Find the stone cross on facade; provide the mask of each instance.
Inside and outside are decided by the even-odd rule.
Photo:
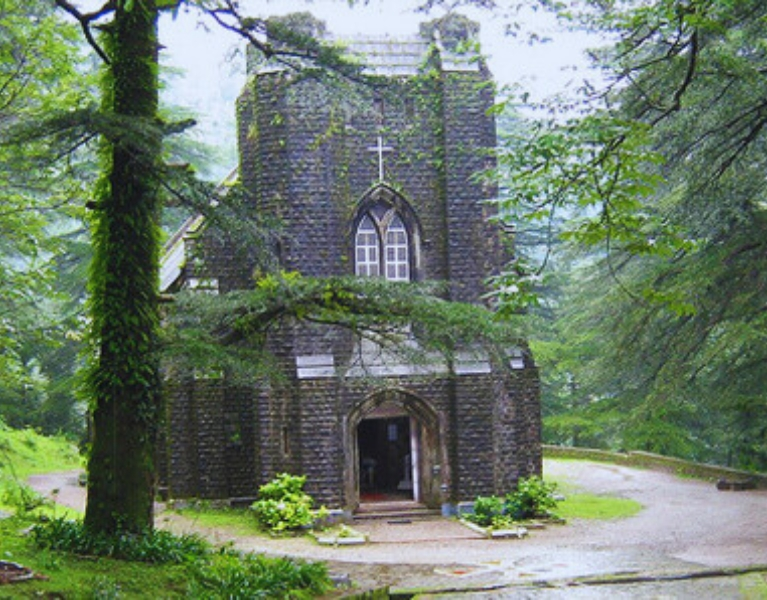
[[[385,146],[383,143],[383,138],[379,135],[377,138],[377,145],[369,147],[366,149],[371,152],[375,152],[378,154],[379,176],[379,181],[383,183],[384,177],[384,153],[393,151],[393,148],[390,146]]]

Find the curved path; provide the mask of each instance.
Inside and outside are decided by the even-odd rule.
[[[361,586],[386,584],[402,588],[425,587],[444,589],[486,589],[475,597],[500,598],[527,591],[521,597],[611,597],[617,593],[632,597],[661,593],[648,587],[602,585],[588,588],[546,589],[524,587],[526,583],[546,581],[561,583],[584,577],[705,574],[716,568],[767,565],[767,491],[721,492],[711,483],[676,477],[666,473],[592,462],[546,460],[544,475],[588,492],[636,499],[645,508],[631,518],[606,521],[578,521],[533,532],[524,540],[487,540],[456,522],[442,519],[409,523],[363,522],[353,526],[369,536],[370,543],[360,547],[322,547],[305,538],[275,539],[260,537],[241,537],[228,532],[208,530],[171,512],[158,515],[158,525],[178,531],[197,531],[219,542],[232,542],[237,548],[328,561],[333,571],[347,573]],[[692,582],[664,583],[661,592],[672,597],[738,597],[744,579],[696,579]],[[72,473],[33,477],[29,483],[44,494],[59,488],[58,502],[82,509],[84,497]],[[766,585],[761,575],[755,585]]]

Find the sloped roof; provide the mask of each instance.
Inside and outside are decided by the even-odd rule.
[[[182,274],[186,259],[186,240],[200,231],[206,221],[203,215],[199,214],[187,219],[166,243],[162,251],[160,261],[160,291],[165,292],[169,290]],[[235,182],[240,171],[235,167],[217,187],[217,193],[223,193],[226,187]]]
[[[368,36],[362,35],[344,36],[336,35],[327,31],[324,22],[314,18],[308,13],[299,13],[277,19],[297,18],[295,25],[297,31],[310,35],[328,44],[340,47],[356,62],[365,66],[363,72],[368,75],[392,77],[416,75],[423,72],[432,57],[437,59],[442,71],[476,72],[480,69],[481,57],[476,43],[478,30],[471,31],[473,23],[459,17],[443,20],[442,24],[423,24],[418,34],[392,36]],[[288,68],[284,58],[266,60],[258,53],[254,52],[249,55],[248,70],[257,73],[282,71]],[[444,41],[439,29],[443,24],[446,30]],[[281,46],[282,42],[277,39],[274,44]]]
[[[350,39],[330,38],[345,46],[352,55],[359,57],[360,62],[366,65],[366,73],[371,75],[390,76],[411,76],[422,72],[431,48],[435,47],[441,59],[443,71],[477,71],[479,67],[479,54],[473,50],[460,53],[447,51],[437,39],[432,42],[418,35],[394,37],[387,36],[361,36]]]
[[[366,73],[384,76],[408,76],[417,74],[425,62],[429,48],[427,41],[420,37],[415,35],[397,39],[386,36],[369,37],[359,37],[349,40],[341,39],[337,40],[348,49],[349,53],[359,58],[360,62],[366,65]]]

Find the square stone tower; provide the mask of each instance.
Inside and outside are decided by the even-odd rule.
[[[496,144],[493,81],[477,49],[478,25],[456,14],[422,25],[419,34],[406,39],[358,38],[344,42],[347,52],[365,64],[366,81],[335,80],[251,58],[247,83],[238,102],[240,163],[238,172],[254,214],[267,214],[279,223],[277,239],[269,250],[271,264],[307,276],[354,275],[400,281],[444,280],[450,300],[479,304],[487,277],[498,272],[506,258],[499,231],[488,220],[495,190],[476,175],[493,165],[492,150]],[[170,382],[169,427],[160,471],[172,497],[253,497],[259,486],[283,470],[307,476],[307,491],[324,504],[353,510],[366,501],[401,499],[437,506],[510,490],[518,478],[541,472],[539,381],[533,359],[525,348],[511,349],[503,365],[469,352],[449,364],[413,365],[372,350],[349,333],[326,326],[284,326],[267,340],[282,373],[281,381],[245,388],[194,375]],[[222,293],[252,286],[254,271],[268,267],[223,240],[195,218],[171,240],[162,270],[165,290],[207,287]],[[283,18],[281,22],[317,37],[327,37],[323,23],[304,13]]]

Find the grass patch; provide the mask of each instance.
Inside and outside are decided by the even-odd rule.
[[[186,508],[173,510],[178,514],[201,526],[214,529],[224,529],[231,533],[239,535],[260,535],[265,536],[265,532],[258,524],[251,510],[244,508],[216,508],[202,504]]]
[[[83,467],[83,461],[76,446],[62,436],[45,437],[30,429],[18,430],[10,428],[0,421],[0,471],[5,474],[13,474],[22,481],[31,475],[61,471],[74,470]]]
[[[546,478],[556,484],[558,490],[564,495],[565,499],[559,503],[555,511],[557,515],[565,519],[581,519],[604,520],[630,517],[636,514],[643,508],[640,502],[630,499],[612,496],[591,494],[576,485],[565,476]],[[558,457],[554,459],[546,459],[558,462],[586,462],[581,459],[569,457],[565,458]]]
[[[3,551],[1,559],[23,564],[48,580],[36,580],[0,587],[0,599],[13,598],[53,597],[72,598],[145,598],[149,596],[161,598],[181,598],[185,596],[188,585],[187,568],[183,565],[155,565],[104,558],[82,557],[37,547],[31,537],[23,534],[34,522],[29,519],[14,517],[0,521],[0,547]]]
[[[10,428],[0,421],[0,510],[13,511],[23,505],[26,509],[39,503],[39,497],[26,486],[26,479],[31,475],[55,472],[76,470],[83,466],[83,460],[74,444],[62,436],[45,437],[30,429],[18,430]],[[74,512],[66,508],[66,515]]]
[[[742,597],[751,600],[767,600],[767,574],[763,573],[753,573],[742,575],[738,578],[739,587]]]
[[[596,495],[585,493],[574,493],[567,496],[564,501],[559,503],[556,510],[557,515],[567,519],[614,519],[630,517],[636,514],[643,508],[639,502],[630,499]]]
[[[0,537],[1,559],[24,565],[42,578],[0,587],[0,600],[15,598],[109,598],[132,599],[156,598],[171,599],[178,598],[207,600],[239,598],[310,598],[328,592],[332,587],[324,564],[246,554],[242,556],[228,549],[215,549],[203,542],[191,544],[185,538],[159,532],[145,541],[137,539],[129,543],[137,560],[121,560],[100,556],[83,556],[51,549],[50,541],[62,541],[66,547],[79,548],[78,526],[72,524],[73,532],[50,530],[51,539],[44,540],[48,548],[41,548],[27,532],[35,522],[29,517],[13,517],[0,520]],[[145,561],[160,559],[163,564],[153,564]],[[100,552],[105,548],[94,548]]]

